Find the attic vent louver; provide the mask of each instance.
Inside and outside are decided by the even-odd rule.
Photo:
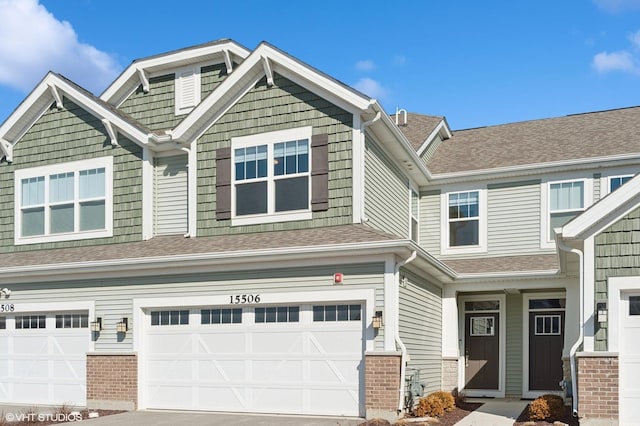
[[[403,118],[404,118],[402,125],[406,126],[407,124],[407,113],[406,109],[404,109],[396,108],[395,121],[396,125],[399,126],[399,117],[401,113],[403,114]]]

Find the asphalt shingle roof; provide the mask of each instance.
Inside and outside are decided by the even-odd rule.
[[[432,173],[437,174],[498,168],[521,165],[582,159],[640,153],[640,106],[621,109],[596,112],[472,129],[455,131],[452,137],[442,143],[428,162],[428,166]]]
[[[407,113],[407,121],[404,125],[404,116],[402,113],[398,119],[398,127],[408,140],[416,151],[421,147],[427,138],[444,118],[440,116],[434,116],[411,113]],[[395,121],[395,114],[390,117]]]
[[[473,274],[496,273],[546,271],[551,271],[559,269],[557,254],[542,254],[540,255],[528,255],[512,256],[492,257],[452,260],[448,260],[444,261],[448,266],[460,274]]]

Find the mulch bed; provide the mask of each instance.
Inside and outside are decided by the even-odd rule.
[[[553,420],[549,422],[545,421],[533,421],[529,420],[529,406],[528,404],[519,416],[513,426],[550,426],[554,424]],[[570,406],[565,406],[564,414],[562,418],[554,419],[555,421],[559,421],[572,426],[579,426],[579,422],[578,419],[572,416],[572,410]]]
[[[393,424],[385,420],[379,419],[373,419],[362,423],[358,426],[432,426],[436,425],[441,426],[452,426],[454,425],[473,411],[483,405],[482,403],[472,403],[456,401],[457,406],[453,410],[446,413],[441,417],[427,422],[409,422],[400,420]]]

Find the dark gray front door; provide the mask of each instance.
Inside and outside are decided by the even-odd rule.
[[[564,340],[564,311],[545,311],[543,312],[530,312],[529,317],[529,389],[545,391],[552,390],[560,390],[560,382],[563,378],[562,355]]]
[[[465,315],[465,389],[498,390],[499,386],[499,313],[469,313]]]

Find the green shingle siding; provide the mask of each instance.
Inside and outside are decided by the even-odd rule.
[[[142,148],[121,136],[119,139],[120,147],[113,147],[101,121],[65,98],[63,111],[52,107],[40,118],[14,147],[14,163],[0,165],[0,222],[4,225],[0,229],[0,252],[32,250],[136,241],[141,239],[141,209],[142,203],[141,164]],[[113,156],[114,165],[113,200],[113,226],[114,236],[110,238],[14,246],[14,170],[22,169],[100,157]]]
[[[264,78],[202,135],[198,142],[198,206],[197,219],[198,235],[218,235],[236,233],[260,232],[347,224],[352,222],[352,174],[351,170],[352,115],[279,75],[275,74],[275,85],[268,87]],[[242,136],[299,127],[313,126],[313,134],[329,134],[329,210],[321,212],[313,212],[313,220],[246,226],[230,227],[230,220],[215,220],[215,151],[219,148],[230,147],[232,137]]]
[[[403,238],[409,238],[409,180],[393,163],[376,143],[367,137],[365,151],[365,214],[369,221],[369,225],[380,230],[397,235]]]
[[[405,377],[409,378],[415,371],[419,370],[420,380],[424,387],[425,394],[441,389],[442,371],[442,289],[404,268],[399,273],[407,280],[400,286],[399,315],[399,329],[400,337],[407,349],[410,359],[407,365],[407,373]]]
[[[175,78],[173,73],[155,77],[149,79],[149,92],[145,94],[140,85],[119,107],[119,110],[128,114],[145,126],[153,130],[174,128],[184,116],[175,117]]]
[[[213,64],[215,65],[206,66],[201,68],[201,98],[203,99],[207,96],[226,78],[227,74],[226,64]]]
[[[637,208],[596,236],[595,241],[595,302],[606,301],[608,297],[608,277],[640,276],[640,208]],[[595,351],[607,351],[607,324],[600,324],[595,322],[596,331],[595,338]]]

